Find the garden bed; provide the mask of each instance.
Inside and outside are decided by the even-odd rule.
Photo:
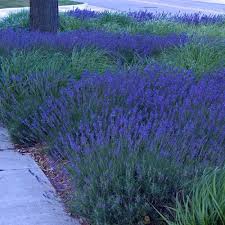
[[[92,224],[112,225],[116,224],[187,225],[216,225],[225,223],[225,205],[223,199],[224,192],[225,132],[225,21],[224,16],[184,15],[154,14],[145,12],[115,13],[98,13],[86,10],[75,10],[61,15],[58,35],[29,32],[28,23],[29,14],[25,12],[12,15],[0,22],[0,65],[1,71],[0,88],[0,119],[9,130],[15,143],[30,149],[38,144],[44,145],[48,154],[55,160],[68,162],[66,167],[73,185],[70,204],[71,213],[85,218]]]

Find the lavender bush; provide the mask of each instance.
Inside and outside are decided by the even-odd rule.
[[[37,118],[33,122],[42,121],[42,129],[49,126],[56,130],[53,125],[58,123],[57,127],[62,127],[61,137],[56,139],[58,141],[67,138],[67,128],[72,139],[63,143],[58,143],[55,145],[64,146],[74,140],[74,150],[78,151],[83,149],[83,144],[91,149],[96,145],[107,144],[113,139],[125,136],[130,142],[130,147],[140,143],[147,142],[149,149],[156,149],[160,152],[178,160],[183,163],[190,162],[219,165],[224,163],[223,153],[224,145],[224,99],[224,70],[208,76],[197,82],[193,76],[180,72],[163,70],[157,66],[150,69],[146,68],[144,77],[137,74],[123,75],[107,75],[100,77],[94,77],[71,83],[67,88],[61,90],[61,97],[55,100],[51,98],[41,107],[41,119]],[[69,126],[72,118],[78,126]],[[55,117],[59,119],[53,121]]]
[[[76,46],[83,47],[92,46],[104,49],[113,54],[123,54],[128,53],[137,54],[143,56],[151,55],[162,50],[162,49],[174,46],[175,45],[181,45],[187,42],[187,35],[181,35],[171,34],[166,36],[148,35],[132,35],[125,33],[117,34],[109,33],[102,31],[92,30],[94,31],[78,30],[70,32],[60,33],[58,35],[48,34],[43,34],[35,32],[29,32],[25,30],[21,30],[15,31],[11,29],[0,30],[0,49],[8,52],[14,49],[50,48],[65,51],[72,51]]]
[[[224,149],[225,143],[225,122],[224,115],[225,111],[224,70],[205,76],[198,82],[191,73],[157,66],[145,68],[144,74],[140,75],[134,71],[128,74],[121,73],[115,74],[108,73],[102,76],[88,74],[79,81],[69,81],[67,85],[60,89],[59,95],[46,97],[44,102],[38,106],[34,113],[21,121],[27,133],[45,141],[51,148],[51,154],[57,157],[67,158],[70,162],[76,188],[75,200],[72,205],[75,212],[88,218],[94,224],[111,224],[120,223],[133,224],[142,221],[145,216],[149,216],[152,221],[159,221],[154,206],[163,213],[163,207],[173,203],[177,192],[189,190],[188,182],[208,166],[212,167],[224,165],[225,159]]]
[[[68,14],[69,16],[84,20],[85,19],[91,19],[100,17],[103,13],[98,12],[90,10],[81,10],[78,8],[74,9],[76,10],[71,10],[67,12],[67,16]]]
[[[134,19],[139,22],[151,21],[162,20],[168,20],[176,22],[189,24],[192,25],[199,25],[218,24],[224,24],[225,20],[225,17],[222,15],[205,15],[201,13],[185,14],[175,14],[177,15],[166,13],[158,13],[158,14],[146,11],[138,11],[136,12],[132,12],[128,13],[128,16]]]
[[[103,18],[111,15],[113,17],[115,14],[115,17],[118,16],[132,20],[136,22],[144,22],[162,20],[168,20],[176,22],[184,23],[192,25],[198,25],[217,24],[224,24],[225,22],[225,17],[222,15],[206,15],[201,13],[183,14],[181,13],[176,15],[164,12],[162,13],[157,13],[145,11],[131,11],[127,13],[118,13],[102,12],[104,13],[95,12],[91,10],[86,10],[74,9],[76,10],[72,10],[67,13],[69,16],[83,20],[92,19],[105,19]]]

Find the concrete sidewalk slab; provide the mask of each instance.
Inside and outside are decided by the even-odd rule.
[[[22,155],[14,151],[4,150],[6,151],[0,151],[0,170],[6,171],[4,170],[17,170],[33,168],[37,168],[37,166],[36,164],[31,157],[26,155]]]
[[[65,211],[62,203],[58,197],[55,190],[45,175],[32,158],[28,155],[22,155],[15,151],[6,149],[0,150],[0,225],[79,225],[79,221],[70,217]],[[7,146],[12,145],[6,129],[0,128],[0,143],[3,141],[8,144],[4,145]]]

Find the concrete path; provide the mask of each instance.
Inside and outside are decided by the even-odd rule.
[[[53,187],[47,178],[31,157],[27,155],[21,155],[15,151],[8,134],[6,130],[0,127],[0,225],[79,225],[78,221],[73,219],[67,215]]]
[[[64,12],[78,8],[81,9],[88,9],[96,11],[110,11],[112,10],[102,7],[101,7],[90,5],[86,3],[84,4],[73,5],[63,6],[59,6],[59,10],[60,12]],[[0,18],[3,18],[9,15],[9,14],[18,12],[22,10],[29,10],[29,7],[24,7],[22,8],[10,8],[0,9]]]

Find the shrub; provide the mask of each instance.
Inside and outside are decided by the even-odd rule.
[[[218,168],[214,170],[206,171],[200,179],[193,185],[193,189],[190,195],[186,197],[181,200],[177,199],[176,206],[173,210],[176,212],[176,216],[174,221],[170,221],[166,219],[168,225],[219,225],[225,224],[225,202],[224,198],[225,194],[225,168]]]
[[[115,56],[130,54],[137,54],[141,56],[147,56],[159,52],[163,49],[177,45],[182,45],[188,41],[187,35],[180,35],[172,34],[164,36],[150,35],[132,35],[124,33],[120,33],[116,34],[102,31],[94,30],[90,31],[82,30],[78,30],[70,32],[66,32],[55,35],[49,33],[45,34],[37,32],[30,32],[23,30],[19,30],[15,31],[11,29],[7,29],[5,30],[0,30],[0,49],[3,51],[9,52],[12,50],[29,50],[35,48],[45,48],[58,50],[66,52],[70,52],[76,47],[90,47],[90,46],[102,49],[106,51]]]
[[[106,13],[102,13],[90,10],[81,10],[77,8],[76,9],[68,11],[66,14],[71,17],[78,19],[83,20],[91,19],[100,17]]]
[[[74,177],[76,195],[72,206],[75,211],[84,215],[94,224],[132,224],[141,221],[146,214],[153,221],[159,221],[154,207],[162,213],[165,205],[174,203],[175,192],[189,190],[186,181],[192,179],[208,166],[221,166],[225,163],[224,146],[224,114],[225,110],[224,105],[225,96],[224,87],[225,82],[224,70],[204,77],[199,82],[190,74],[157,66],[145,70],[145,74],[140,75],[135,72],[129,74],[119,73],[114,75],[109,73],[102,76],[85,75],[80,81],[70,80],[67,86],[61,89],[59,95],[46,98],[35,113],[23,120],[23,126],[50,146],[50,153],[57,157],[67,158],[71,164],[71,170]],[[134,175],[138,165],[143,166],[143,178],[137,180]],[[115,205],[109,206],[113,201]],[[128,193],[132,193],[133,198]]]
[[[67,140],[67,133],[70,135],[76,144],[71,149],[82,149],[83,143],[88,143],[90,148],[103,141],[107,144],[114,135],[129,136],[131,141],[134,140],[138,143],[146,140],[150,149],[156,149],[163,152],[168,155],[171,159],[175,158],[181,162],[190,163],[194,166],[202,163],[202,165],[211,164],[221,165],[224,161],[223,151],[224,147],[224,119],[223,115],[224,111],[224,71],[219,71],[215,74],[211,74],[198,82],[193,77],[177,71],[163,71],[158,66],[152,69],[150,68],[145,70],[146,76],[140,76],[134,72],[129,75],[120,74],[116,75],[93,76],[87,79],[84,78],[79,81],[71,81],[67,87],[61,90],[59,98],[48,98],[41,108],[41,113],[34,120],[35,125],[29,124],[33,130],[41,128],[46,129],[46,133],[50,133],[54,130],[59,132],[60,138],[53,138],[60,153],[62,146],[72,142]],[[116,121],[110,119],[114,114],[116,118]],[[56,123],[60,126],[53,127]],[[48,131],[48,127],[52,128]],[[136,144],[131,142],[132,145]]]

